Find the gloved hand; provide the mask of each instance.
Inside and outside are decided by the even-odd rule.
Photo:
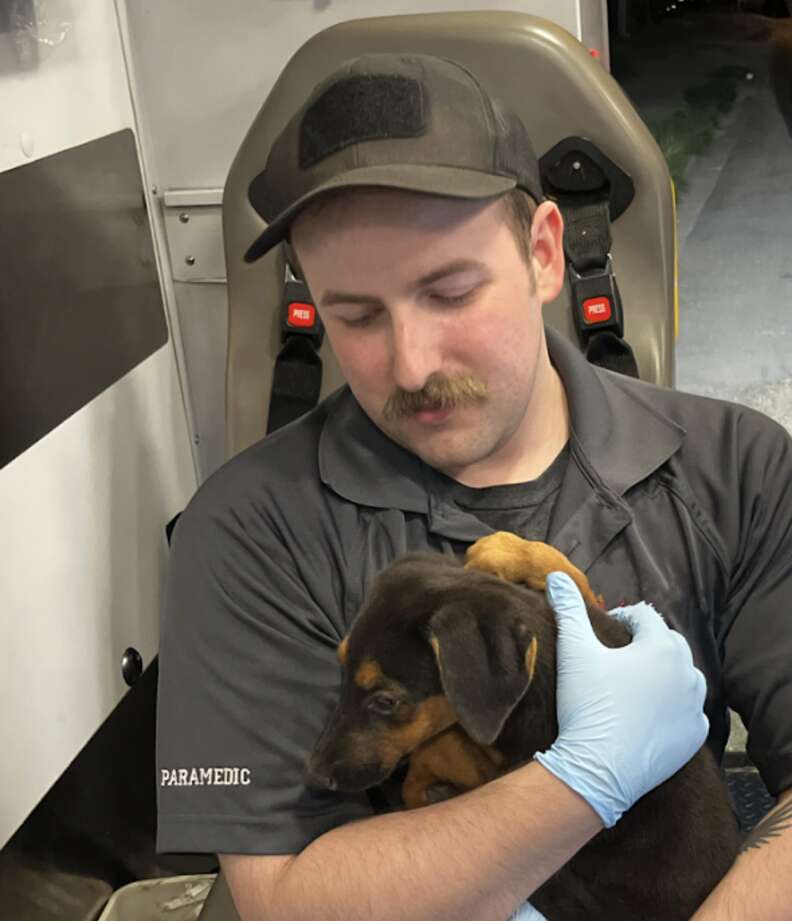
[[[634,638],[629,646],[613,649],[603,646],[595,636],[581,595],[570,577],[557,571],[547,577],[547,595],[558,621],[557,670],[557,714],[560,734],[548,751],[534,755],[536,760],[583,797],[600,816],[605,826],[610,828],[644,794],[671,776],[695,754],[707,737],[709,723],[702,710],[707,686],[702,673],[695,667],[688,644],[680,634],[668,628],[658,613],[644,602],[610,612],[629,628]]]
[[[529,903],[526,903],[512,915],[509,921],[548,921],[545,917]]]

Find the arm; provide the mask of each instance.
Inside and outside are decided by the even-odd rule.
[[[634,801],[674,772],[694,754],[706,736],[707,722],[702,713],[704,682],[683,639],[666,628],[658,614],[647,607],[629,612],[626,622],[635,633],[631,646],[606,650],[595,637],[581,595],[568,576],[560,576],[560,585],[548,578],[548,595],[558,617],[559,737],[554,745],[530,764],[457,799],[406,814],[389,815],[338,828],[319,838],[296,857],[222,857],[223,865],[243,921],[314,918],[339,919],[460,919],[502,921],[603,826],[613,824]],[[674,729],[664,736],[653,727],[668,725]]]
[[[539,765],[532,763],[463,796],[415,811],[390,814],[346,825],[321,836],[297,856],[266,857],[226,856],[220,857],[242,921],[299,921],[321,917],[325,921],[354,921],[375,918],[387,921],[457,920],[462,917],[484,921],[504,921],[537,888],[603,827],[599,816],[581,797]]]
[[[739,542],[734,539],[734,562],[725,611],[723,634],[724,679],[727,701],[741,716],[748,730],[748,752],[771,791],[781,790],[776,808],[749,834],[733,867],[694,916],[695,921],[772,921],[789,917],[792,898],[792,751],[789,714],[792,703],[792,671],[789,666],[792,643],[792,626],[788,617],[792,595],[792,481],[792,439],[778,425],[749,412],[741,422],[748,429],[740,434],[741,456],[737,469],[742,482],[755,485],[735,493],[735,520],[740,523]]]
[[[789,916],[789,907],[792,901],[792,788],[779,795],[777,806],[748,836],[733,867],[694,916],[693,921],[785,921]]]

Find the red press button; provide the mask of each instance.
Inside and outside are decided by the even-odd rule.
[[[606,322],[611,319],[612,314],[612,310],[610,302],[608,298],[603,296],[589,299],[583,302],[584,321],[589,324],[601,323]]]
[[[295,302],[289,304],[288,309],[288,325],[298,327],[312,327],[315,323],[315,307],[311,304]]]

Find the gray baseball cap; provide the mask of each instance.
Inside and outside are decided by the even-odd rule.
[[[482,199],[499,196],[519,186],[539,202],[543,197],[537,157],[522,121],[490,97],[472,74],[457,62],[428,55],[382,53],[370,54],[348,61],[316,87],[273,143],[264,170],[252,180],[248,192],[250,203],[268,225],[246,252],[245,260],[252,263],[289,235],[290,224],[305,206],[330,190],[365,186],[397,189],[465,199]]]

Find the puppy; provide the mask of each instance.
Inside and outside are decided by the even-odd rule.
[[[545,575],[554,568],[568,571],[582,590],[595,633],[605,646],[618,647],[630,643],[629,631],[601,608],[584,575],[551,547],[498,533],[471,547],[468,568],[443,555],[410,554],[381,572],[352,629],[338,649],[345,672],[340,701],[318,741],[308,765],[309,782],[339,791],[360,791],[383,782],[406,756],[411,760],[401,792],[407,808],[420,807],[476,787],[530,760],[536,751],[548,749],[556,737],[556,620],[543,592]],[[730,867],[738,851],[739,836],[726,789],[711,753],[704,747],[678,773],[639,800],[614,827],[599,834],[531,896],[531,903],[551,921],[687,921]],[[504,577],[534,585],[535,589],[504,581]]]

